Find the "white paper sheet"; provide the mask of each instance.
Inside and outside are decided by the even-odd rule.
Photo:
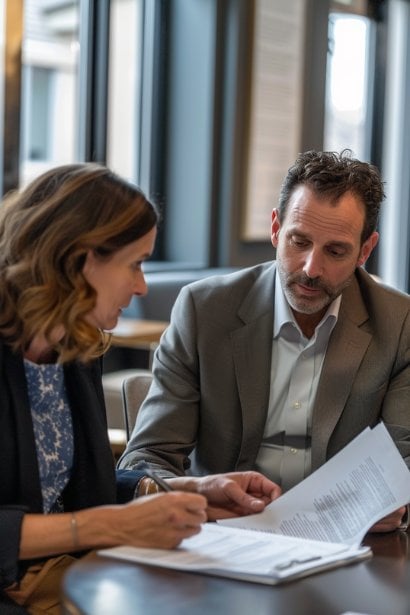
[[[384,424],[381,423],[372,429],[367,428],[341,451],[315,472],[272,503],[261,513],[239,518],[220,521],[218,523],[229,526],[266,531],[289,536],[295,536],[309,539],[358,545],[371,526],[382,518],[410,501],[410,472],[397,449]]]
[[[274,585],[285,580],[302,577],[326,569],[336,567],[371,556],[371,550],[367,548],[358,548],[346,545],[307,540],[261,532],[225,527],[212,523],[204,524],[201,533],[186,540],[175,550],[135,548],[126,546],[99,551],[100,555],[146,564],[186,571],[196,572]]]

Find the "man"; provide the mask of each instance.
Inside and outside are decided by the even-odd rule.
[[[351,158],[349,153],[308,152],[301,155],[287,173],[280,195],[279,207],[272,212],[271,241],[277,252],[277,262],[258,265],[229,275],[205,279],[183,288],[175,304],[170,324],[157,351],[153,365],[154,379],[148,398],[140,411],[132,438],[119,465],[132,468],[144,459],[166,475],[189,473],[196,475],[250,469],[261,471],[286,491],[329,459],[365,428],[383,420],[406,461],[410,465],[410,297],[379,284],[362,268],[378,241],[377,225],[380,205],[385,193],[376,167]],[[401,509],[375,526],[376,531],[390,531],[400,525],[406,509]]]

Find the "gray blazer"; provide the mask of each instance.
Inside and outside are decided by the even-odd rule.
[[[143,459],[160,467],[163,475],[188,473],[195,475],[253,469],[265,426],[269,397],[274,295],[275,263],[270,262],[227,275],[209,278],[190,284],[182,289],[173,309],[170,325],[163,336],[153,362],[154,380],[148,397],[140,410],[131,440],[119,463],[121,467],[133,467]],[[312,469],[319,467],[366,427],[375,425],[380,419],[384,421],[406,462],[410,465],[410,297],[377,283],[362,269],[357,269],[353,283],[343,291],[339,317],[328,345],[312,415]]]

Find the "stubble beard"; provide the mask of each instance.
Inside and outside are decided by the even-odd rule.
[[[283,291],[290,306],[294,311],[304,314],[310,315],[318,313],[328,307],[342,292],[346,288],[351,284],[354,274],[337,287],[332,287],[328,285],[319,278],[310,278],[302,273],[287,274],[278,260],[278,271]],[[301,297],[295,288],[299,283],[308,288],[317,289],[322,291],[321,295],[310,299],[307,297]]]

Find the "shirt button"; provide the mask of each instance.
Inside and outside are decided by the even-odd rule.
[[[295,409],[300,409],[302,405],[303,404],[299,401],[295,401],[297,402],[294,402],[293,407]]]
[[[294,448],[290,448],[290,452],[293,454],[297,454],[298,450]]]

